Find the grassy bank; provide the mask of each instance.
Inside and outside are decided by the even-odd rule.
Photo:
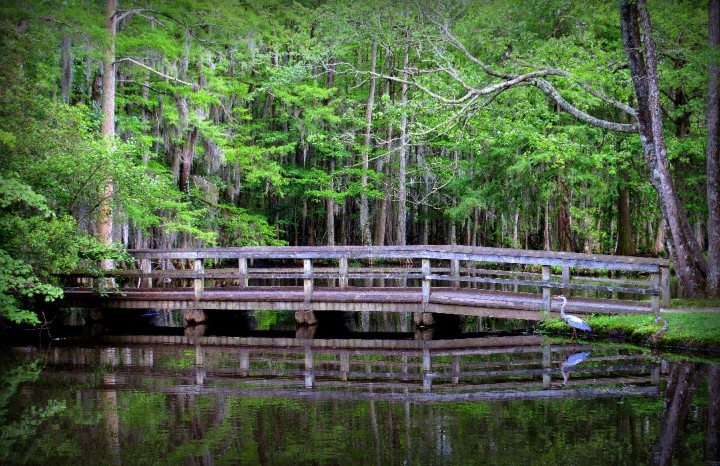
[[[598,336],[622,339],[653,346],[709,350],[720,353],[720,313],[712,312],[698,312],[663,312],[662,317],[668,321],[668,330],[662,333],[663,323],[657,324],[652,316],[638,315],[622,315],[614,316],[598,315],[581,317],[593,328],[592,337]],[[545,334],[570,334],[570,328],[559,318],[551,318],[541,323],[540,328]]]

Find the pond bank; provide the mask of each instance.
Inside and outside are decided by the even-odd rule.
[[[670,310],[662,312],[661,317],[667,321],[667,329],[663,332],[664,322],[656,323],[654,317],[650,315],[594,315],[581,317],[592,327],[592,337],[604,337],[623,340],[658,348],[668,348],[708,352],[720,355],[720,312],[713,312],[706,309],[682,310]],[[549,335],[566,335],[570,333],[570,328],[559,318],[550,318],[540,323],[540,332]]]

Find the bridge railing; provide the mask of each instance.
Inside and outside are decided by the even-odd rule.
[[[530,288],[538,289],[542,295],[542,310],[550,312],[552,290],[609,293],[613,296],[629,294],[650,297],[648,310],[658,314],[661,305],[667,305],[670,299],[669,262],[664,259],[495,248],[456,246],[396,246],[374,247],[366,246],[294,247],[262,247],[130,250],[130,255],[137,261],[138,269],[108,271],[108,276],[137,278],[139,288],[153,287],[153,279],[169,280],[176,279],[191,280],[197,298],[204,293],[206,279],[231,280],[240,287],[249,287],[251,280],[302,280],[305,300],[311,302],[316,282],[320,280],[335,281],[340,289],[348,289],[350,280],[397,279],[406,287],[408,280],[420,282],[423,303],[429,303],[433,287],[441,284],[456,289],[484,285],[507,287],[513,291]],[[153,268],[153,262],[167,265],[173,262],[192,265],[186,270],[160,270]],[[290,263],[290,267],[270,267],[262,261]],[[408,267],[383,267],[378,264],[397,262]],[[226,268],[207,268],[211,263],[221,264]],[[237,267],[227,268],[227,264],[235,261]],[[609,274],[626,274],[619,278]],[[326,265],[336,261],[337,267]]]

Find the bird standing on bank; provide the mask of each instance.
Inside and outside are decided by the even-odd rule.
[[[561,318],[573,329],[573,338],[577,338],[577,329],[590,332],[592,329],[587,323],[580,318],[573,315],[565,314],[565,309],[567,305],[567,298],[561,295],[556,298],[563,300],[560,311]]]

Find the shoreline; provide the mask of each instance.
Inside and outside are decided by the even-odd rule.
[[[668,322],[667,330],[663,332],[663,322],[657,323],[652,315],[590,315],[581,317],[593,328],[591,333],[578,332],[578,337],[582,339],[594,340],[601,338],[613,341],[637,344],[648,348],[689,352],[700,352],[711,355],[720,355],[720,313],[709,311],[705,309],[671,309],[662,312],[661,317]],[[539,333],[549,336],[568,336],[572,333],[570,327],[558,317],[552,317],[541,322],[538,329]]]

